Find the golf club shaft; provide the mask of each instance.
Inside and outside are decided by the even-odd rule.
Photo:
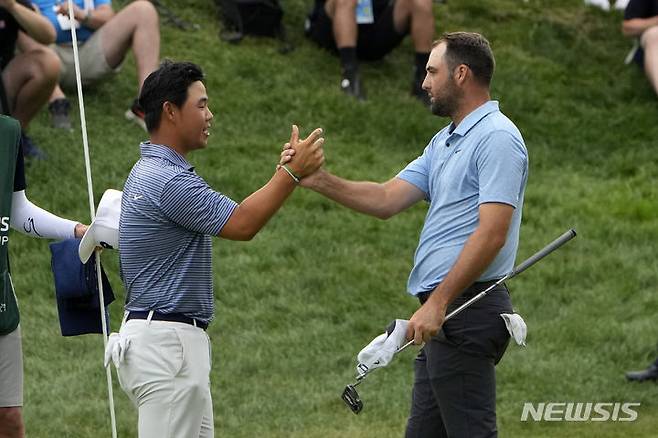
[[[510,279],[524,271],[549,254],[565,244],[576,236],[576,233],[574,229],[570,229],[562,235],[517,266],[513,271],[497,281],[492,285],[466,302],[449,314],[444,319],[444,323],[471,305],[479,300],[492,290],[503,282]],[[396,353],[400,353],[415,342],[411,340],[397,350]]]

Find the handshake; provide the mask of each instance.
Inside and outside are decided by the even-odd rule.
[[[302,140],[299,139],[299,128],[293,124],[289,142],[284,144],[278,167],[283,167],[285,171],[289,173],[292,178],[303,186],[309,181],[303,179],[312,175],[320,169],[324,162],[324,154],[323,147],[324,139],[322,135],[324,131],[320,128],[315,129],[309,136]]]

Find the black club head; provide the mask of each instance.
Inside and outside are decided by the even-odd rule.
[[[347,385],[344,390],[341,397],[346,404],[355,414],[359,414],[363,407],[363,403],[360,399],[358,393],[353,385]]]

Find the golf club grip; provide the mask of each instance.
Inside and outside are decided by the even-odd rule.
[[[570,229],[562,235],[527,259],[525,261],[515,268],[508,278],[511,278],[519,274],[530,267],[543,258],[569,241],[576,236],[576,232],[574,229]]]

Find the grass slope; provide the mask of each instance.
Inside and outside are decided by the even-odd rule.
[[[658,206],[658,162],[656,152],[658,102],[638,69],[621,64],[630,43],[619,36],[620,16],[585,7],[578,0],[462,0],[434,6],[438,32],[467,29],[482,32],[492,41],[498,64],[492,94],[523,132],[532,161],[518,257],[520,261],[572,226],[580,232],[577,240],[511,283],[515,308],[524,315],[530,330],[527,349],[511,347],[498,369],[498,420],[501,437],[651,437],[658,428],[656,386],[626,384],[622,371],[648,365],[656,342]],[[340,390],[353,378],[356,353],[393,318],[409,316],[418,305],[403,292],[426,207],[420,205],[386,222],[354,214],[312,193],[299,190],[266,228],[250,243],[214,242],[217,318],[208,331],[213,340],[213,390],[217,436],[232,437],[402,437],[410,396],[413,354],[407,352],[360,388],[367,408],[356,418],[339,401]],[[220,41],[212,1],[167,2],[181,17],[200,24],[199,32],[184,32],[162,25],[162,56],[195,61],[204,67],[215,121],[209,148],[190,157],[210,184],[238,201],[262,185],[272,174],[279,150],[294,121],[306,132],[319,125],[326,130],[327,168],[347,178],[386,180],[419,154],[429,138],[445,124],[408,96],[413,49],[409,40],[383,61],[362,67],[369,102],[358,105],[338,91],[338,61],[304,40],[301,24],[309,2],[287,0],[287,20],[297,50],[283,57],[272,40],[247,39],[235,47]],[[12,267],[22,310],[26,380],[25,415],[30,438],[110,436],[100,337],[63,338],[59,336],[47,243],[13,233],[11,247]],[[135,94],[134,64],[130,58],[116,79],[85,92],[96,201],[105,188],[121,188],[145,134],[122,119]],[[28,170],[29,196],[37,204],[68,217],[89,220],[80,134],[52,131],[45,113],[31,127],[31,134],[49,154],[49,161],[33,163]],[[525,401],[640,401],[637,423],[521,423],[522,406]],[[120,437],[136,436],[136,413],[114,380]],[[102,255],[119,299],[112,307],[112,327],[118,330],[123,296],[116,252]]]

